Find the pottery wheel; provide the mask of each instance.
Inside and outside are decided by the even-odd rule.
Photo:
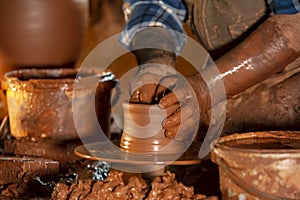
[[[177,154],[141,153],[136,153],[128,152],[123,150],[117,145],[119,141],[114,143],[108,141],[104,141],[106,142],[101,142],[93,143],[82,145],[77,147],[74,151],[76,155],[86,159],[103,161],[107,162],[124,164],[135,165],[192,165],[201,163],[201,161],[198,157],[198,153],[188,151],[183,153]]]

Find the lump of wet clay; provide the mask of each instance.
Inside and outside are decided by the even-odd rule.
[[[56,200],[77,199],[116,199],[120,200],[133,199],[143,199],[147,190],[147,185],[145,181],[136,177],[131,177],[128,184],[124,184],[126,183],[122,180],[123,173],[115,171],[112,171],[107,178],[103,181],[80,180],[75,183],[68,185],[64,183],[59,183],[56,185],[52,194],[52,199]]]
[[[12,157],[0,156],[0,198],[20,197],[24,197],[29,195],[38,196],[48,196],[53,191],[54,183],[58,177],[59,171],[59,163],[56,161],[45,159],[29,157]]]
[[[175,181],[175,175],[169,171],[160,176],[154,178],[152,182],[149,184],[144,180],[136,176],[132,176],[129,180],[127,184],[123,181],[123,173],[118,171],[111,171],[108,176],[104,181],[80,180],[75,183],[68,185],[64,183],[57,183],[52,194],[52,199],[56,200],[79,199],[101,199],[124,200],[139,199],[152,200],[175,199],[205,200],[212,199],[210,200],[219,199],[216,197],[207,197],[201,194],[194,194],[194,190],[192,186],[188,187],[179,182]]]

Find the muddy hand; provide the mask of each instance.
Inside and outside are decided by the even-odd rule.
[[[188,81],[182,77],[174,75],[172,76],[168,76],[163,78],[160,82],[155,93],[155,99],[160,99],[159,104],[160,107],[166,109],[168,116],[163,122],[163,126],[165,130],[165,136],[169,138],[174,138],[177,140],[184,140],[188,138],[192,138],[198,126],[199,120],[199,113],[197,104],[197,100],[193,92],[193,90]]]
[[[158,103],[157,99],[155,99],[155,93],[158,85],[160,81],[163,77],[172,75],[176,74],[176,70],[168,66],[162,65],[163,64],[152,63],[148,63],[150,64],[145,64],[140,66],[138,71],[136,75],[131,81],[129,85],[129,89],[131,96],[129,101],[132,103]]]
[[[160,79],[160,76],[156,74],[147,74],[138,78],[131,83],[131,87],[134,86],[141,85],[141,87],[137,87],[132,94],[130,99],[130,103],[145,103],[149,104],[153,102],[153,98],[157,85],[158,84],[154,83]],[[155,81],[152,83],[148,83],[142,84],[143,81],[148,79]],[[141,84],[137,84],[137,83],[141,83]]]

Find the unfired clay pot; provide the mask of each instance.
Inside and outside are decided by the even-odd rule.
[[[109,135],[110,119],[110,98],[111,92],[115,85],[116,81],[113,74],[109,72],[97,73],[92,72],[80,73],[80,78],[75,79],[78,71],[74,69],[23,69],[9,72],[5,74],[4,82],[2,80],[2,88],[5,89],[10,125],[11,135],[17,138],[29,136],[32,137],[43,137],[64,140],[83,138],[96,137],[99,133],[97,127],[100,125],[104,134]],[[95,83],[83,82],[93,77],[96,81]],[[74,113],[81,118],[75,121]],[[82,83],[74,84],[79,79]],[[90,116],[95,113],[95,118]]]
[[[137,104],[124,102],[122,106],[123,106],[124,119],[124,128],[120,144],[121,148],[125,150],[130,152],[143,153],[178,153],[184,151],[184,146],[183,142],[176,141],[176,140],[165,137],[164,133],[165,131],[162,126],[162,121],[166,118],[169,111],[159,108],[157,104]]]
[[[0,3],[0,44],[0,78],[6,72],[17,68],[32,67],[50,67],[73,66],[76,61],[79,57],[84,36],[84,32],[87,24],[88,10],[88,0],[34,0],[2,0]]]

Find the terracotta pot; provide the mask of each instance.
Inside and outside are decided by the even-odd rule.
[[[124,102],[123,104],[124,122],[124,129],[121,140],[120,144],[121,148],[127,151],[133,152],[144,153],[177,153],[181,152],[185,149],[184,143],[176,140],[168,138],[164,135],[165,129],[163,129],[162,124],[163,120],[167,117],[170,111],[159,108],[157,104],[137,104]]]
[[[220,175],[220,187],[222,194],[222,199],[226,200],[245,199],[253,200],[262,199],[300,199],[300,187],[299,183],[300,175],[299,169],[300,163],[300,131],[271,131],[269,132],[251,132],[240,134],[234,134],[223,137],[216,141],[211,153],[211,158],[214,163],[218,164]]]
[[[44,137],[65,140],[93,137],[99,133],[99,124],[104,134],[109,135],[110,119],[110,96],[116,82],[114,75],[108,72],[98,73],[91,72],[81,73],[79,79],[75,80],[78,75],[76,69],[23,69],[13,71],[6,73],[2,86],[6,92],[7,105],[10,122],[10,127],[11,135],[17,138],[29,136],[32,137]],[[75,81],[82,80],[88,80],[92,78],[95,79],[96,83],[87,84],[83,83],[75,87]],[[74,112],[77,117],[81,118],[75,121],[75,117]],[[96,117],[94,119],[92,113],[95,113]]]
[[[0,76],[2,77],[5,72],[13,69],[25,67],[50,67],[73,66],[76,61],[79,57],[88,15],[87,11],[87,0],[41,0],[4,0],[0,2],[0,55],[1,61]]]

